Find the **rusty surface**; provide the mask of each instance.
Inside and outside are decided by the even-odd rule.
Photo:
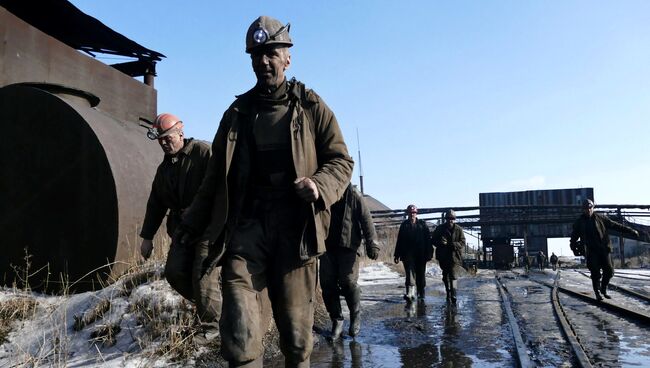
[[[67,284],[77,291],[92,288],[125,270],[129,263],[137,259],[138,233],[144,212],[151,182],[161,155],[158,145],[144,137],[144,129],[134,124],[126,124],[90,107],[89,103],[78,96],[62,95],[58,96],[38,88],[16,85],[0,88],[0,126],[10,139],[0,147],[2,179],[0,183],[0,231],[3,235],[1,243],[0,273],[5,284],[24,281],[24,274],[31,274],[28,281],[32,288],[56,290]],[[26,254],[30,263],[27,270]],[[61,285],[61,275],[66,275]],[[105,267],[113,262],[113,268]]]
[[[155,89],[111,67],[80,52],[49,36],[0,7],[0,43],[0,86],[26,82],[48,83],[64,85],[91,93],[99,97],[102,101],[98,108],[119,120],[137,125],[141,117],[151,121],[155,118],[157,110],[157,94]]]

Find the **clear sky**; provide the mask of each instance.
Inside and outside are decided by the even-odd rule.
[[[650,1],[400,1],[231,1],[71,0],[78,8],[133,40],[168,56],[157,65],[158,111],[176,113],[186,123],[186,135],[212,141],[222,114],[236,96],[248,90],[255,82],[248,55],[244,51],[246,29],[258,15],[269,15],[291,24],[292,64],[287,73],[317,91],[335,113],[356,164],[353,183],[359,183],[357,129],[360,136],[365,191],[392,208],[403,208],[411,202],[421,207],[478,205],[479,192],[594,187],[596,203],[650,204]],[[122,61],[102,57],[107,64]]]

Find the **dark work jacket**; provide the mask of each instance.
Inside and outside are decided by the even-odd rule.
[[[365,204],[361,193],[349,184],[341,199],[331,207],[331,221],[328,236],[326,240],[326,249],[337,247],[349,248],[354,250],[358,250],[362,237],[362,231],[365,240],[366,248],[372,247],[379,248],[376,232],[370,212]]]
[[[453,267],[462,265],[462,252],[467,243],[462,228],[455,223],[451,229],[449,229],[446,223],[441,225],[437,226],[432,235],[432,242],[435,247],[436,254],[436,258],[439,262],[440,267],[443,269],[449,269]],[[447,245],[442,245],[441,241],[443,237],[447,238]]]
[[[171,236],[180,221],[180,217],[184,209],[190,205],[200,186],[206,171],[210,155],[210,148],[208,144],[188,138],[184,140],[184,146],[175,157],[178,161],[172,164],[172,156],[166,154],[155,175],[147,205],[147,208],[140,236],[145,239],[152,239],[157,231],[169,209],[169,214],[167,218],[167,233]]]
[[[303,260],[325,253],[325,242],[330,222],[330,206],[340,199],[352,175],[353,161],[349,155],[335,115],[317,94],[300,82],[292,81],[289,90],[291,122],[290,129],[292,156],[296,177],[310,177],[319,190],[319,199],[312,203],[303,203],[299,217],[303,235],[296,247],[296,254]],[[192,204],[184,213],[182,226],[200,236],[200,241],[208,241],[211,245],[210,267],[218,264],[231,237],[239,215],[250,177],[249,158],[243,146],[248,138],[247,132],[256,115],[256,105],[252,90],[237,98],[224,114],[212,144],[212,155],[205,178]]]
[[[433,253],[433,248],[431,245],[429,228],[423,220],[417,219],[414,225],[416,227],[412,239],[409,235],[410,220],[406,219],[400,226],[394,253],[394,257],[403,258],[410,255],[417,259],[425,261],[432,259]]]
[[[607,217],[598,213],[594,212],[593,216],[598,239],[596,240],[595,244],[589,244],[587,235],[588,223],[591,218],[584,214],[574,223],[570,241],[571,248],[573,249],[577,246],[578,238],[584,244],[586,253],[585,256],[589,257],[589,253],[611,253],[612,250],[611,243],[607,229],[612,229],[624,233],[632,233],[635,231],[631,228],[611,220]]]

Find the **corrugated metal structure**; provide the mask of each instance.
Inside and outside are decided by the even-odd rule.
[[[572,229],[572,224],[581,214],[581,202],[586,199],[594,199],[594,193],[593,188],[572,188],[574,189],[536,190],[516,192],[479,193],[481,232],[484,248],[484,259],[490,259],[495,267],[503,268],[514,262],[514,251],[511,239],[523,239],[523,249],[519,249],[518,253],[526,252],[531,256],[541,251],[548,256],[548,238],[563,237],[570,237]],[[510,249],[504,250],[504,246]]]
[[[571,232],[571,224],[581,213],[580,206],[583,200],[588,198],[594,200],[593,188],[579,188],[575,189],[537,190],[515,192],[479,193],[480,217],[481,221],[494,223],[503,222],[505,224],[481,225],[481,233],[484,238],[523,238],[527,236],[552,237],[569,237]]]
[[[146,129],[141,126],[143,120],[153,120],[157,114],[156,93],[149,74],[148,85],[137,80],[119,68],[106,65],[72,48],[71,44],[86,52],[107,50],[138,58],[151,65],[162,56],[123,37],[111,45],[110,40],[118,34],[64,0],[36,1],[0,0],[0,116],[0,126],[8,138],[0,148],[0,170],[3,174],[0,184],[0,253],[0,279],[4,285],[28,285],[37,290],[56,290],[71,286],[73,292],[97,287],[122,273],[138,257],[138,229],[144,215],[150,186],[162,153],[156,142],[146,139]]]

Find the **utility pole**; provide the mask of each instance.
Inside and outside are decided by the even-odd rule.
[[[359,171],[360,189],[363,196],[364,193],[363,174],[362,163],[360,149],[360,143],[358,127],[357,127],[356,131],[357,135],[358,154],[359,166]]]

